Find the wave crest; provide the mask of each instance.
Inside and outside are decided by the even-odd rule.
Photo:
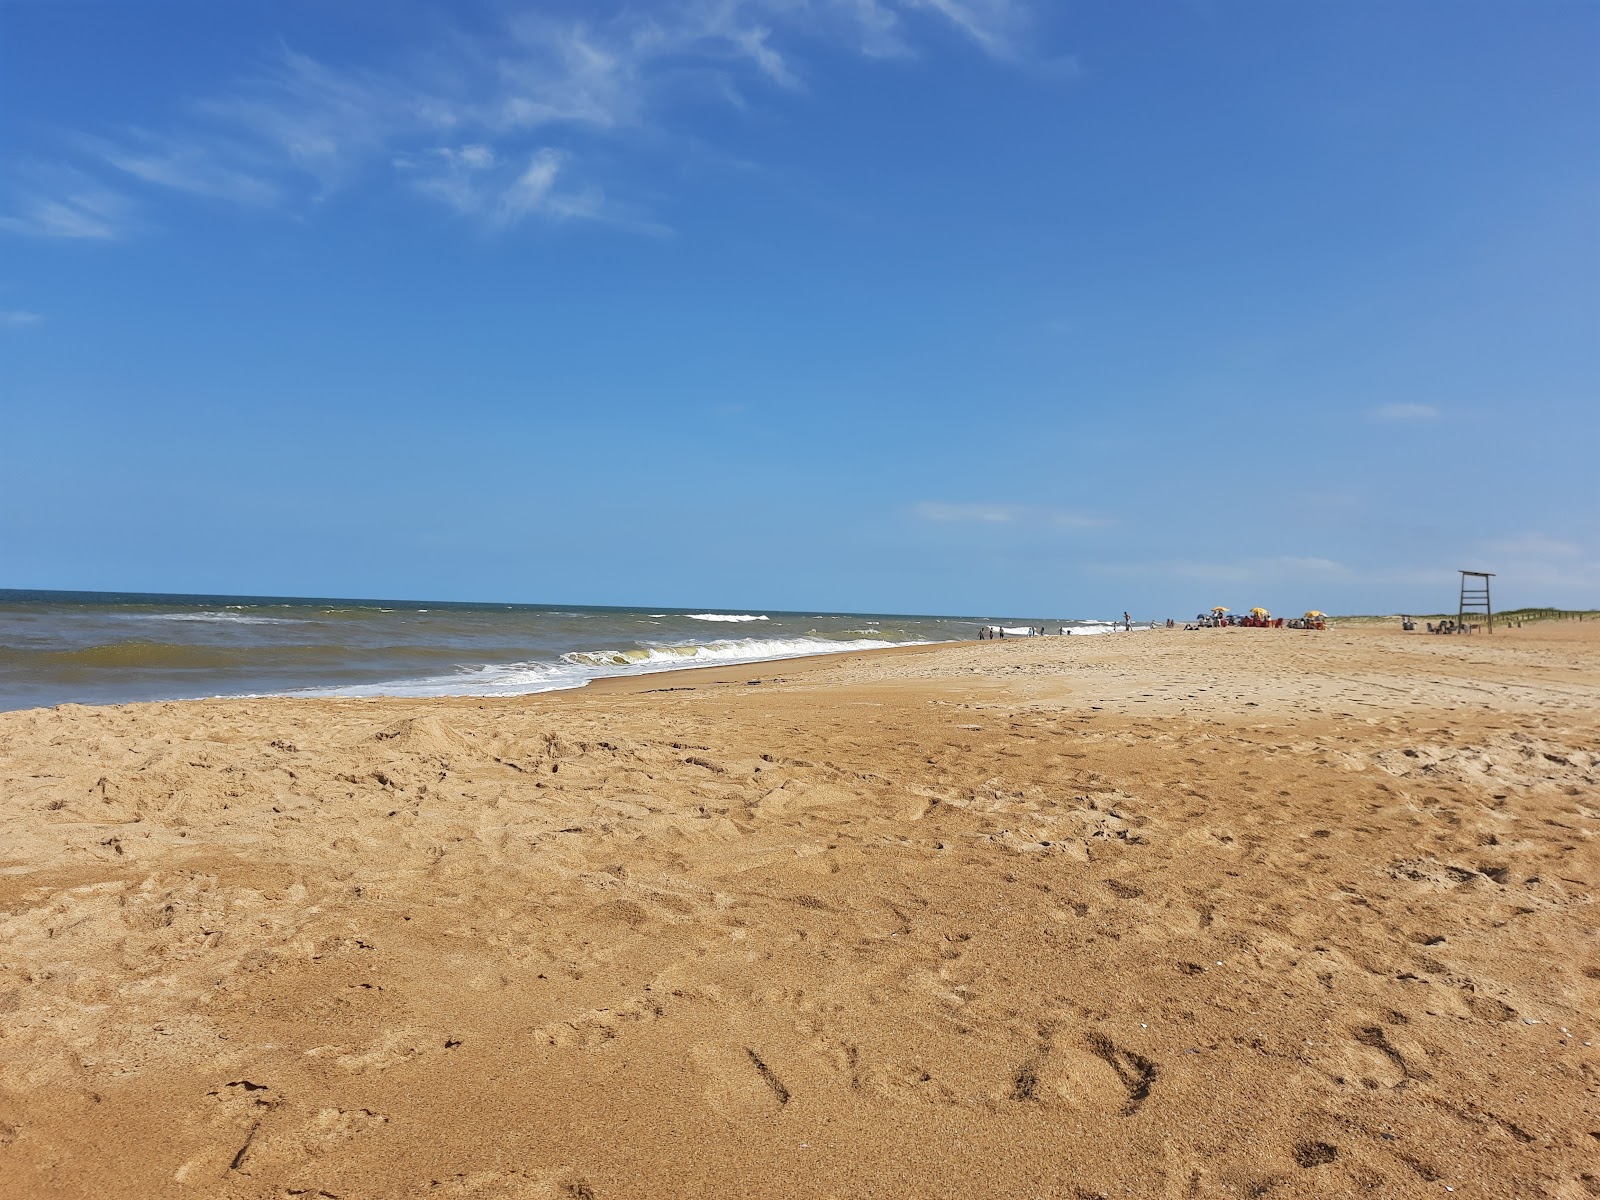
[[[182,622],[265,625],[304,624],[304,620],[292,618],[271,617],[231,611],[217,612],[147,614],[136,614],[141,619]]]
[[[477,695],[486,696],[514,695],[582,687],[593,679],[659,672],[704,665],[732,665],[897,646],[930,644],[922,641],[892,642],[877,639],[831,640],[809,637],[789,639],[725,639],[707,643],[663,644],[618,649],[568,652],[554,662],[521,662],[494,664],[459,670],[448,675],[365,685],[302,690],[285,694],[356,697]]]

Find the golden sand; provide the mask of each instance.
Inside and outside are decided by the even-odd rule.
[[[1600,626],[1585,622],[1452,639],[1379,630],[1216,630],[989,643],[662,675],[570,693],[491,701],[216,701],[0,714],[0,1193],[7,1197],[898,1197],[1468,1196],[1573,1198],[1600,1195],[1600,798]]]

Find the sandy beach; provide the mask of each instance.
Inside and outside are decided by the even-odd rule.
[[[1600,623],[1554,622],[1467,639],[1350,626],[1319,633],[1239,629],[974,643],[665,674],[516,699],[205,701],[0,713],[0,1193],[7,1197],[373,1198],[1374,1196],[1583,1197],[1600,1195]]]

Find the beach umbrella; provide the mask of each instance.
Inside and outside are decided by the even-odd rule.
[[[1318,610],[1310,610],[1304,614],[1306,618],[1311,619],[1322,617],[1326,614]]]
[[[1261,607],[1255,607],[1249,610],[1252,616],[1269,616],[1270,614],[1269,610]]]
[[[1224,613],[1229,611],[1229,609],[1223,606],[1213,606],[1211,610],[1214,613]]]

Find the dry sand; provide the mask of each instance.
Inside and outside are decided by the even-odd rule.
[[[667,675],[573,693],[494,701],[218,701],[0,714],[0,1192],[7,1197],[383,1197],[962,1196],[1591,1196],[1600,1194],[1600,798],[1600,625],[1585,622],[1449,640],[1384,630],[1175,632],[979,644]]]

